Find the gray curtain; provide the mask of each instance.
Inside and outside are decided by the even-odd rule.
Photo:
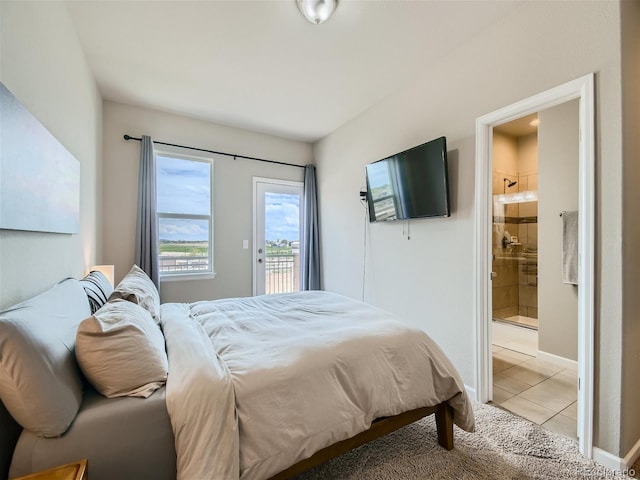
[[[139,172],[138,202],[135,247],[135,262],[151,279],[158,289],[159,287],[158,229],[156,212],[157,208],[156,185],[156,167],[152,137],[142,135]]]
[[[317,199],[315,167],[312,165],[306,165],[305,170],[303,196],[303,233],[302,256],[302,281],[301,290],[320,290],[320,262]]]

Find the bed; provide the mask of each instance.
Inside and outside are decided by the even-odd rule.
[[[46,292],[0,314],[0,469],[1,477],[22,475],[87,457],[92,480],[148,478],[160,479],[285,479],[427,415],[436,415],[438,441],[445,449],[453,449],[453,423],[470,432],[475,428],[472,409],[460,376],[438,346],[422,331],[412,329],[381,310],[329,292],[311,292],[176,304],[159,304],[158,294],[122,293],[120,284],[106,305],[93,314],[81,281],[68,279]],[[80,333],[89,318],[96,318],[110,305],[145,310],[162,336],[168,374],[133,391],[149,393],[146,398],[119,394],[108,399],[85,365]],[[19,362],[39,355],[28,349],[49,352],[45,367],[32,373]],[[125,378],[127,367],[102,359],[103,372],[116,365]],[[16,394],[16,378],[35,380]],[[30,332],[28,345],[12,338],[24,331]],[[151,290],[143,275],[136,273],[147,291]]]

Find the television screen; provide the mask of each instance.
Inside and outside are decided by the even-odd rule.
[[[439,138],[370,164],[366,166],[367,195],[370,222],[430,217],[446,217],[450,216],[448,186],[446,138],[444,136]]]

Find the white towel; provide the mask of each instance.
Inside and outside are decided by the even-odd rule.
[[[577,285],[578,283],[578,211],[563,212],[562,216],[563,226],[562,261],[562,279],[563,283]]]

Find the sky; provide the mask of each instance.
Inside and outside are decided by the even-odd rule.
[[[391,181],[389,169],[389,162],[385,161],[378,161],[370,164],[366,166],[366,172],[369,184],[369,186],[372,190],[381,187],[386,186],[391,184]]]
[[[157,211],[163,213],[181,213],[203,215],[210,215],[211,169],[211,164],[207,162],[194,161],[157,156]],[[208,225],[207,220],[193,220],[161,218],[159,224],[159,236],[161,240],[205,241],[209,240]]]
[[[300,196],[291,194],[282,194],[267,192],[265,196],[265,238],[267,241],[272,240],[284,239],[289,240],[299,240],[299,229],[300,215],[299,210]]]
[[[207,162],[194,161],[157,156],[157,212],[205,215],[210,214],[211,164]],[[265,240],[299,240],[299,195],[283,194],[267,192],[265,199]],[[160,240],[180,241],[205,241],[209,239],[207,220],[175,219],[161,218],[159,224]]]

